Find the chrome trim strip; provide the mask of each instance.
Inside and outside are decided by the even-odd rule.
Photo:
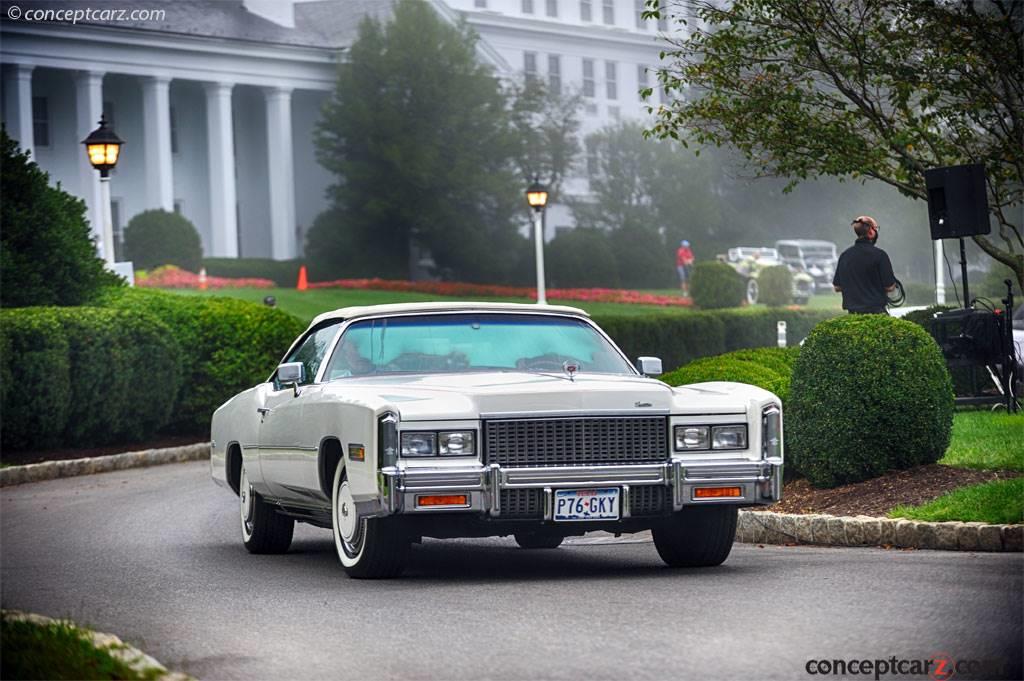
[[[489,483],[491,495],[490,514],[494,517],[499,516],[501,512],[500,489],[501,489],[500,468],[499,464],[492,464],[489,468]]]
[[[546,486],[543,490],[543,517],[545,521],[552,521],[553,519],[554,506],[553,499],[553,493],[552,488]]]
[[[548,485],[627,484],[660,484],[665,482],[665,470],[662,464],[641,464],[629,466],[625,465],[593,467],[589,466],[573,467],[511,468],[502,470],[502,487],[507,488],[540,487]]]
[[[650,409],[641,411],[631,410],[617,410],[613,409],[603,410],[587,409],[589,410],[564,410],[537,412],[528,411],[516,412],[503,412],[481,413],[480,420],[533,419],[580,417],[610,418],[621,417],[636,417],[669,416],[671,411],[667,409]]]
[[[620,518],[627,518],[631,516],[630,505],[630,489],[629,485],[621,485],[620,506]]]

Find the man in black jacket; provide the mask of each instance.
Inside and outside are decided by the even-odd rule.
[[[879,227],[877,221],[868,216],[860,216],[851,223],[857,238],[855,244],[846,250],[840,255],[833,281],[834,290],[842,293],[844,309],[851,313],[886,314],[887,293],[894,290],[897,284],[888,255],[881,249],[875,246],[878,236]]]

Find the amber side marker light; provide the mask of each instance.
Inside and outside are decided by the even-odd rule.
[[[417,497],[417,506],[423,507],[434,506],[468,506],[468,499],[467,495],[429,495],[427,496],[421,496]]]
[[[711,487],[709,488],[696,488],[694,491],[694,498],[713,498],[736,497],[742,497],[742,489],[739,487]]]

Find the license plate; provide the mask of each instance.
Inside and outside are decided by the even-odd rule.
[[[619,487],[612,488],[565,490],[555,490],[555,496],[554,521],[619,520]]]

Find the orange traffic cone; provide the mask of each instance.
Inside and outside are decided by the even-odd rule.
[[[208,279],[207,274],[205,267],[201,267],[198,277],[199,277],[199,290],[207,290],[208,283]]]
[[[307,269],[305,265],[301,265],[299,271],[297,285],[296,287],[298,291],[306,291],[308,288],[307,273]]]

